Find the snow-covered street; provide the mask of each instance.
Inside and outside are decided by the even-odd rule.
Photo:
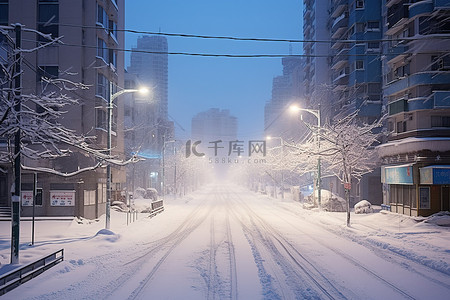
[[[447,299],[450,288],[450,227],[444,227],[391,213],[352,215],[352,227],[345,227],[345,213],[334,213],[304,210],[300,203],[287,200],[275,199],[229,184],[209,185],[194,194],[181,198],[166,200],[164,213],[148,219],[142,213],[136,222],[127,226],[125,213],[113,212],[111,219],[111,231],[102,230],[105,221],[91,222],[38,221],[36,225],[36,245],[29,246],[30,222],[21,222],[21,263],[23,264],[64,247],[65,261],[25,284],[4,295],[3,299]],[[1,222],[0,244],[0,273],[5,273],[9,257],[9,222]]]

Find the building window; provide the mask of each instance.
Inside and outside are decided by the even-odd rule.
[[[364,0],[356,0],[355,3],[355,8],[358,9],[363,9],[364,7]]]
[[[102,59],[106,62],[110,61],[109,60],[108,55],[108,48],[106,43],[103,39],[99,38],[98,37],[97,48],[97,57],[103,58]]]
[[[109,62],[112,66],[117,67],[117,54],[115,50],[111,49],[109,49]]]
[[[419,208],[422,209],[430,209],[430,187],[419,187]]]
[[[51,34],[52,38],[55,38],[59,36],[59,29],[58,25],[59,21],[59,7],[58,0],[40,0],[38,8],[38,31],[45,34]],[[44,42],[48,42],[47,39],[39,35],[38,40]]]
[[[100,25],[106,29],[107,29],[109,24],[108,16],[106,12],[102,6],[101,5],[97,5],[97,24]]]
[[[364,70],[364,61],[362,60],[356,60],[355,63],[355,70]]]
[[[39,76],[38,80],[40,81],[44,77],[49,79],[53,79],[58,78],[59,74],[59,70],[58,66],[39,66],[38,69],[38,76]]]
[[[9,21],[8,23],[9,11],[8,0],[0,0],[0,25],[8,25]]]
[[[101,129],[107,130],[107,113],[104,109],[100,108],[96,108],[96,128]]]
[[[103,99],[108,100],[109,98],[109,83],[108,79],[103,75],[104,74],[98,73],[97,80],[97,91],[96,95],[103,98]]]
[[[365,31],[365,23],[356,23],[356,33],[360,33]]]
[[[450,116],[431,116],[431,127],[450,127]]]
[[[378,21],[368,21],[367,24],[367,31],[376,31],[380,30],[380,22]]]
[[[380,48],[380,42],[368,42],[367,44],[367,48],[373,50],[381,49]]]
[[[397,122],[397,133],[399,133],[406,132],[407,130],[407,126],[406,121],[399,121],[401,122]]]
[[[113,21],[110,20],[109,23],[109,32],[112,37],[116,40],[117,40],[117,23]]]

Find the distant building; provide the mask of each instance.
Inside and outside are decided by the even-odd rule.
[[[212,141],[222,139],[220,140],[226,141],[237,140],[237,133],[238,125],[237,118],[231,115],[230,114],[229,110],[222,110],[218,108],[212,108],[206,111],[201,112],[192,118],[191,127],[191,134],[193,139],[198,140],[202,140],[206,143]]]
[[[147,131],[141,131],[145,136],[144,141],[140,149],[140,155],[147,160],[143,165],[147,166],[147,174],[141,176],[143,187],[149,187],[149,184],[155,187],[160,186],[161,176],[156,179],[154,178],[155,174],[162,174],[162,153],[165,141],[173,139],[174,135],[174,125],[172,121],[169,121],[168,106],[168,45],[166,37],[160,36],[142,36],[138,38],[136,47],[132,49],[130,66],[127,68],[128,73],[135,75],[134,84],[150,87],[150,96],[147,103],[135,103],[134,111],[136,116],[143,113],[138,107],[152,114],[145,118],[141,118],[142,124]],[[151,178],[151,182],[158,181],[158,184],[149,183],[147,178]]]
[[[286,138],[292,138],[301,135],[304,129],[301,125],[297,117],[292,115],[288,107],[293,104],[300,105],[304,105],[304,97],[303,76],[304,76],[303,67],[304,59],[295,57],[286,57],[282,59],[283,71],[283,75],[278,76],[273,79],[271,100],[267,102],[265,106],[264,127],[266,136],[273,136]]]
[[[390,205],[392,211],[414,216],[427,216],[433,213],[450,210],[450,40],[440,37],[447,36],[450,31],[450,1],[419,1],[393,0],[386,2],[383,12],[385,22],[383,68],[384,100],[389,116],[387,123],[389,134],[387,142],[379,147],[379,152],[383,162],[382,173],[384,204]]]
[[[132,192],[137,188],[147,188],[151,187],[156,188],[158,185],[158,177],[161,151],[157,146],[158,124],[158,118],[157,109],[152,100],[152,94],[143,96],[138,93],[128,93],[124,98],[124,129],[125,133],[124,142],[125,153],[128,159],[135,155],[144,160],[131,164],[127,165],[127,190]],[[125,88],[130,89],[135,89],[139,88],[139,79],[133,74],[125,73]]]
[[[140,84],[148,86],[151,89],[153,96],[152,100],[157,104],[159,117],[163,120],[168,120],[168,45],[166,37],[162,36],[140,36],[137,41],[137,47],[132,49],[130,66],[127,69],[129,73],[135,74],[138,78]]]
[[[51,76],[83,83],[91,87],[87,90],[67,91],[68,95],[79,100],[80,104],[68,108],[68,112],[58,121],[78,134],[88,136],[95,136],[97,140],[90,146],[107,150],[107,105],[110,95],[110,82],[115,90],[124,87],[124,61],[123,52],[118,50],[124,48],[124,33],[116,28],[124,28],[124,0],[82,1],[61,0],[57,1],[39,0],[23,0],[21,1],[0,1],[0,25],[19,23],[30,29],[35,29],[55,37],[63,36],[63,44],[43,48],[35,52],[24,55],[22,93],[27,94],[39,94],[41,90],[41,76]],[[105,212],[106,192],[106,173],[104,167],[70,177],[61,177],[42,173],[38,174],[37,187],[42,196],[36,204],[36,216],[79,216],[89,218],[97,218]],[[23,160],[27,165],[51,168],[63,173],[76,171],[80,168],[93,166],[97,163],[95,159],[72,148],[73,153],[69,157],[37,161]],[[120,158],[124,158],[123,131],[123,107],[120,96],[113,111],[114,117],[112,145],[113,154]],[[10,206],[10,188],[12,184],[12,175],[9,169],[7,176],[0,172],[0,206]],[[112,188],[115,196],[119,195],[125,183],[125,173],[123,168],[114,166],[112,170]],[[22,44],[23,49],[31,49],[45,41],[34,33],[23,31]],[[31,191],[33,186],[32,174],[22,172],[22,193]],[[31,207],[22,202],[22,215],[31,215]],[[68,201],[52,200],[62,197]]]

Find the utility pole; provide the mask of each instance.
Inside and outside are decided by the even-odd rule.
[[[14,153],[15,157],[14,162],[14,178],[15,176],[14,190],[12,193],[11,203],[12,207],[12,219],[11,226],[12,224],[11,241],[11,257],[10,264],[19,264],[19,252],[20,230],[20,211],[21,177],[21,98],[21,91],[22,87],[21,74],[21,59],[22,61],[21,52],[21,24],[15,24],[15,52],[16,50],[15,59],[15,79],[14,83],[15,103],[15,109],[17,121],[17,130],[15,136],[15,144]]]
[[[177,150],[174,144],[174,197],[176,200],[177,194],[177,155]]]

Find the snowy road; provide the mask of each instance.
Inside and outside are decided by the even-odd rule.
[[[168,206],[164,213],[152,219],[140,220],[128,227],[116,227],[119,234],[96,236],[91,239],[81,239],[68,245],[66,261],[23,286],[4,296],[8,299],[445,299],[450,291],[450,275],[425,265],[407,255],[401,255],[355,238],[351,230],[344,235],[342,227],[331,226],[320,218],[315,218],[317,213],[301,209],[297,203],[277,201],[234,186],[215,185],[189,198],[176,200]]]

